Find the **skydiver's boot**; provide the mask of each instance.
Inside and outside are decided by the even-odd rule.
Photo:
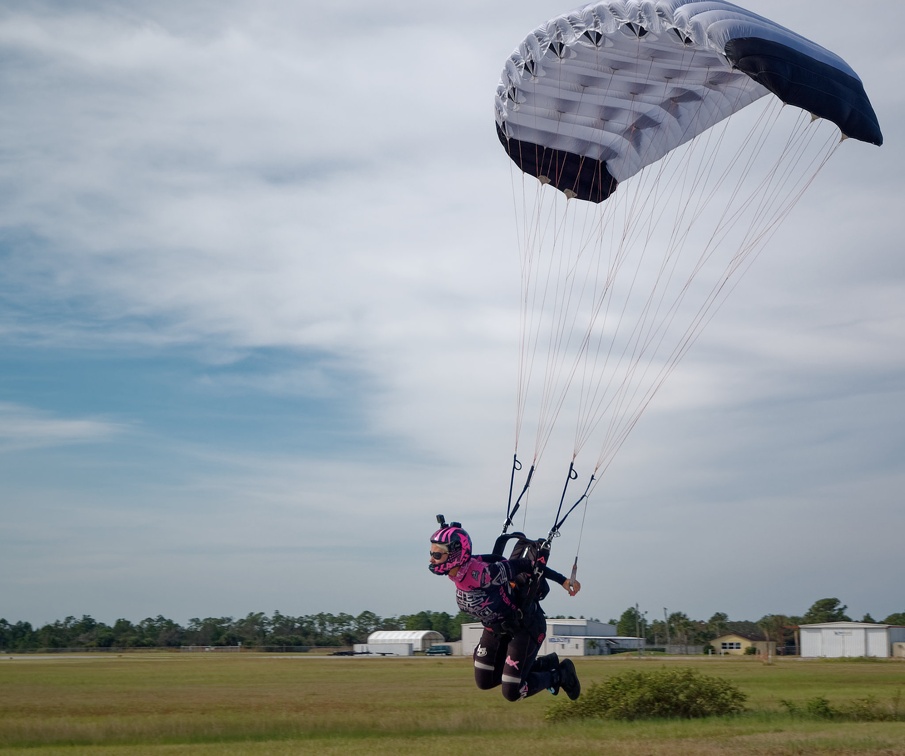
[[[538,672],[551,672],[559,668],[559,660],[556,652],[537,657],[531,669]]]
[[[566,692],[570,700],[575,700],[579,697],[581,688],[579,680],[573,662],[569,659],[565,659],[560,664],[557,670],[553,671],[553,684],[550,690],[555,696],[561,687]]]
[[[560,662],[557,654],[555,652],[542,656],[537,657],[531,670],[533,672],[544,673],[548,673],[549,684],[547,688],[551,694],[557,695],[559,691],[558,672]]]

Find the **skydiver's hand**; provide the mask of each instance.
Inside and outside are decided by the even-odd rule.
[[[565,590],[567,590],[570,596],[574,596],[580,591],[581,587],[579,581],[567,578],[562,585]]]

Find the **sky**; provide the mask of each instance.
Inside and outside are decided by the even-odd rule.
[[[0,10],[0,590],[0,618],[37,625],[84,613],[102,621],[284,614],[456,612],[452,586],[427,571],[428,540],[438,513],[464,523],[480,550],[488,551],[505,518],[514,440],[519,281],[509,162],[494,133],[493,96],[505,59],[534,27],[571,7],[547,0],[429,4],[359,1],[48,2],[16,2]],[[553,592],[546,613],[611,619],[635,604],[653,620],[678,610],[697,620],[724,611],[733,621],[804,612],[819,598],[837,597],[855,620],[905,611],[901,572],[905,477],[905,271],[902,260],[903,52],[895,32],[905,24],[905,4],[883,0],[856,14],[845,0],[746,0],[745,5],[835,51],[860,74],[885,134],[882,148],[848,139],[840,148],[634,429],[588,503],[555,544],[551,564],[565,572],[580,550],[580,595]],[[536,496],[521,527],[545,536],[557,502]],[[551,474],[568,465],[568,453],[551,460]]]

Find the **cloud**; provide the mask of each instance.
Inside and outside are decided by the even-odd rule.
[[[99,419],[75,419],[58,417],[44,411],[7,402],[0,402],[0,452],[15,452],[74,444],[99,443],[106,442],[123,433],[128,429],[126,425]]]

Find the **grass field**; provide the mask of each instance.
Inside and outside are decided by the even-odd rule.
[[[554,699],[545,693],[515,704],[505,702],[498,691],[481,692],[473,686],[470,658],[387,658],[288,656],[261,654],[134,654],[0,657],[0,753],[47,754],[391,754],[508,753],[534,749],[556,756],[592,754],[671,756],[830,754],[880,754],[905,756],[905,722],[842,722],[792,717],[781,701],[805,702],[821,695],[836,705],[871,697],[885,706],[905,708],[905,663],[895,660],[829,661],[782,659],[768,665],[752,657],[659,659],[622,656],[578,659],[577,666],[584,686],[629,669],[682,665],[731,680],[748,696],[749,713],[735,718],[691,721],[546,723],[543,716]]]

